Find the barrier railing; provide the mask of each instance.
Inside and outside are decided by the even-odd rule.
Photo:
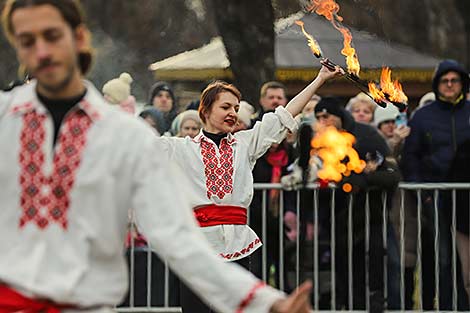
[[[468,202],[462,201],[462,193],[466,193],[466,200],[470,200],[470,183],[400,183],[395,193],[373,190],[346,194],[331,184],[326,190],[315,184],[310,184],[301,190],[289,191],[283,190],[280,184],[258,184],[254,186],[261,208],[252,206],[250,210],[261,209],[261,222],[255,214],[250,214],[249,224],[260,223],[261,230],[258,234],[263,242],[261,250],[261,269],[260,278],[282,290],[289,292],[307,278],[313,279],[312,307],[316,311],[334,311],[338,310],[379,311],[383,309],[390,311],[426,310],[447,311],[468,310],[468,296],[465,292],[457,248],[457,222],[462,205],[468,206]],[[129,250],[130,288],[126,305],[116,308],[120,312],[181,312],[177,302],[178,286],[165,263],[160,260],[146,247],[134,247],[133,240]],[[272,211],[270,190],[279,190],[277,210]],[[286,221],[286,212],[295,217],[295,221],[287,230]],[[298,234],[288,238],[286,231]],[[270,241],[275,243],[275,252]],[[145,284],[144,288],[136,284]],[[431,265],[433,272],[428,272]]]

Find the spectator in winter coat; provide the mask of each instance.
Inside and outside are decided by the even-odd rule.
[[[401,163],[405,180],[412,182],[442,182],[447,180],[450,165],[458,146],[466,140],[470,139],[470,102],[464,97],[469,85],[469,75],[460,64],[453,60],[444,60],[437,65],[432,84],[436,100],[416,111],[409,123],[411,129],[410,136],[406,137]],[[434,275],[428,273],[434,273],[434,226],[433,202],[432,195],[425,193],[424,198],[423,220],[429,222],[424,224],[422,233],[423,261],[422,267],[423,273],[423,288],[422,292],[424,309],[432,309],[434,305]],[[444,204],[440,200],[439,221],[439,234],[440,242],[439,247],[440,279],[439,298],[440,309],[452,309],[452,296],[451,265],[450,240],[450,210],[444,209]]]
[[[160,126],[162,131],[161,135],[170,130],[171,124],[177,115],[177,108],[176,99],[173,91],[169,84],[165,82],[161,81],[154,84],[151,88],[149,95],[148,106],[152,107],[156,109],[162,113],[164,118],[164,124]]]

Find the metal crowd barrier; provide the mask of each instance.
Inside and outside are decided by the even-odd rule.
[[[354,241],[352,228],[353,222],[353,207],[355,194],[348,195],[347,216],[348,284],[348,297],[346,305],[339,307],[336,298],[338,280],[335,271],[337,259],[335,251],[337,229],[335,229],[336,211],[335,195],[339,192],[334,185],[330,185],[331,195],[329,201],[330,219],[329,240],[321,243],[317,231],[319,227],[319,199],[320,187],[316,184],[310,184],[305,187],[313,192],[312,207],[301,208],[300,191],[293,191],[295,200],[296,230],[294,270],[286,268],[286,244],[284,218],[285,209],[284,201],[286,192],[280,184],[255,183],[254,190],[261,193],[262,203],[262,232],[258,234],[263,242],[262,251],[262,279],[269,283],[277,283],[276,288],[289,292],[294,287],[299,285],[306,274],[301,267],[302,246],[299,237],[301,230],[301,210],[309,210],[313,217],[314,229],[312,259],[314,264],[309,270],[313,284],[312,306],[315,311],[331,311],[344,310],[371,311],[369,283],[368,271],[366,269],[366,307],[360,310],[354,307],[353,290],[353,251]],[[451,277],[447,277],[451,282],[452,307],[446,311],[456,312],[459,308],[457,294],[458,257],[456,247],[456,223],[457,191],[466,191],[470,200],[470,183],[400,183],[394,197],[394,207],[398,209],[399,221],[395,232],[399,250],[399,307],[387,311],[425,311],[421,298],[423,275],[435,275],[434,289],[436,294],[432,311],[442,311],[439,303],[440,287],[439,247],[440,243],[439,208],[444,193],[449,193],[451,202],[451,223],[450,227],[451,245]],[[155,292],[152,288],[152,270],[153,254],[149,248],[135,248],[132,241],[129,253],[130,286],[127,305],[116,308],[117,312],[182,312],[178,306],[170,307],[170,287],[169,276],[170,272],[166,263],[162,279],[164,287],[163,303],[157,305],[151,304]],[[414,303],[412,308],[405,307],[405,223],[405,210],[416,210],[416,261],[414,277]],[[279,243],[278,267],[273,274],[268,267],[267,241],[275,239],[267,232],[268,208],[268,192],[273,189],[279,189],[278,239]],[[434,273],[423,273],[422,244],[420,239],[423,231],[423,210],[428,210],[424,213],[432,216],[434,230],[433,234],[434,250]],[[137,249],[145,252],[147,257],[146,278],[146,304],[135,306],[136,288],[135,283],[136,271],[143,269],[136,268],[135,257]],[[382,192],[382,239],[384,250],[388,250],[388,225],[390,225],[390,209],[387,205],[387,192]],[[371,237],[369,225],[370,215],[369,193],[367,193],[365,203],[365,246],[368,253]],[[385,299],[389,298],[388,281],[389,256],[387,252],[383,257],[383,294]],[[327,247],[327,255],[329,254],[329,270],[320,269],[320,246]],[[329,305],[320,304],[321,297],[324,292],[329,293]],[[423,208],[423,195],[432,199],[432,205]],[[415,203],[405,202],[407,192],[417,199]],[[368,257],[365,256],[366,268],[368,264]],[[428,212],[431,206],[433,212]]]

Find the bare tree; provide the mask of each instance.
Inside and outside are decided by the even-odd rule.
[[[234,75],[236,85],[240,88],[244,98],[258,109],[259,91],[260,86],[265,82],[274,79],[275,72],[274,51],[274,13],[272,4],[270,0],[253,0],[249,1],[229,0],[212,0],[216,24],[224,42],[231,65],[231,69]]]

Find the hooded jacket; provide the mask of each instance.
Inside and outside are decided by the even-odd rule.
[[[421,182],[441,182],[447,180],[447,175],[451,161],[453,158],[458,145],[470,138],[470,102],[465,99],[465,95],[458,103],[454,104],[439,99],[438,86],[440,78],[445,74],[451,71],[454,71],[460,74],[464,94],[468,89],[470,80],[468,74],[462,66],[455,61],[451,60],[445,60],[440,63],[435,72],[432,85],[434,93],[436,94],[436,100],[424,107],[417,110],[409,122],[409,126],[411,129],[410,136],[406,137],[401,164],[404,177],[406,181]]]

